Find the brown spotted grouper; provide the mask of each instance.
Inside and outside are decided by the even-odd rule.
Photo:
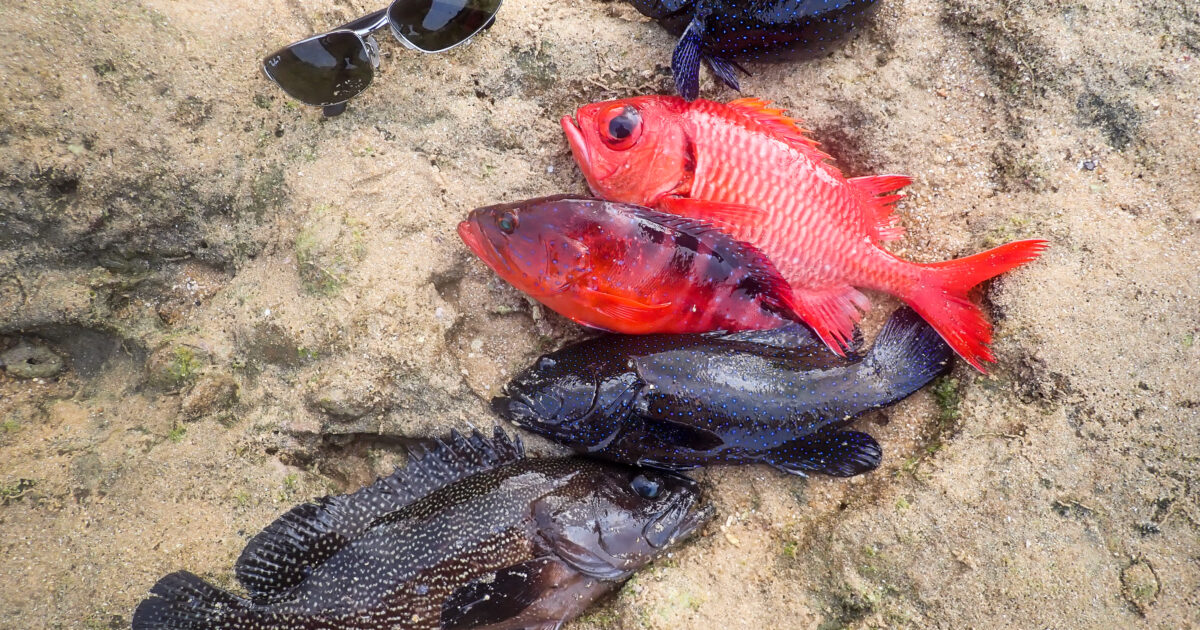
[[[370,630],[553,629],[582,612],[588,605],[703,523],[711,511],[699,507],[699,488],[688,478],[580,459],[525,458],[522,445],[497,429],[493,439],[455,435],[415,454],[408,466],[352,494],[324,498],[294,508],[252,539],[235,566],[236,577],[249,594],[244,598],[217,588],[188,572],[176,572],[160,580],[134,613],[133,630],[198,629],[257,630]]]

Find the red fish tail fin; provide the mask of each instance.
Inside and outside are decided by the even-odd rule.
[[[979,307],[968,299],[968,292],[980,283],[1036,259],[1049,243],[1044,240],[1026,240],[1011,243],[961,259],[924,265],[925,274],[915,290],[904,298],[946,341],[962,358],[981,372],[986,373],[982,362],[994,362],[994,356],[988,346],[992,338],[992,328]]]

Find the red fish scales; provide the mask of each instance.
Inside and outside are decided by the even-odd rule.
[[[782,273],[796,290],[836,287],[847,283],[886,289],[865,269],[854,269],[859,258],[848,259],[844,252],[864,250],[869,241],[862,226],[855,224],[855,217],[862,217],[848,188],[811,155],[772,137],[751,133],[748,123],[713,110],[716,103],[706,103],[695,110],[693,130],[697,153],[696,170],[689,197],[731,203],[752,205],[765,211],[763,221],[756,223],[726,224],[736,238],[755,244],[771,256]],[[858,271],[848,277],[847,270]]]

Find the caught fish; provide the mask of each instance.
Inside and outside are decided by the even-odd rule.
[[[353,494],[329,497],[295,507],[250,541],[234,571],[248,598],[222,590],[185,571],[162,578],[133,614],[132,630],[196,629],[257,630],[432,630],[557,628],[680,539],[689,536],[711,513],[700,505],[696,482],[673,474],[660,474],[580,459],[525,459],[520,440],[511,441],[498,428],[493,438],[453,436],[415,455],[408,466]]]
[[[515,424],[584,453],[619,462],[677,470],[712,464],[764,463],[793,474],[814,472],[847,477],[875,469],[883,453],[870,434],[842,429],[858,415],[905,398],[946,370],[952,353],[938,335],[910,309],[900,309],[890,318],[868,353],[844,358],[831,353],[805,326],[795,324],[776,330],[696,335],[604,336],[574,344],[542,357],[505,387],[503,395],[492,400],[493,409]]]
[[[773,265],[758,250],[700,222],[636,206],[563,195],[477,209],[457,227],[464,244],[509,283],[555,311],[583,325],[625,334],[698,332],[774,328],[797,319],[785,302],[789,289]]]
[[[877,0],[628,0],[640,13],[656,20],[671,33],[681,37],[672,55],[672,70],[678,93],[689,101],[698,97],[700,64],[703,60],[721,81],[735,90],[739,89],[734,60],[766,60],[795,59],[818,56],[831,50],[851,32],[864,24],[877,5]]]
[[[584,106],[561,123],[575,157],[595,194],[609,200],[643,205],[707,222],[760,249],[772,260],[792,289],[788,305],[836,352],[842,352],[869,301],[859,288],[880,290],[901,298],[925,318],[962,358],[982,372],[984,361],[995,361],[989,347],[993,328],[967,294],[977,284],[1035,259],[1048,246],[1045,240],[1023,240],[961,259],[927,264],[905,261],[879,245],[904,234],[892,210],[898,190],[912,182],[907,176],[885,175],[845,178],[795,122],[759,99],[738,99],[726,105],[700,99],[690,103],[678,97],[647,96]]]

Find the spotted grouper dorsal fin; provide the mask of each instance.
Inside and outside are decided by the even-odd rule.
[[[498,426],[490,440],[474,431],[468,438],[454,431],[448,439],[434,441],[432,446],[413,451],[406,466],[353,493],[326,497],[296,507],[280,517],[251,540],[240,556],[235,567],[236,577],[256,603],[266,603],[279,598],[304,580],[313,566],[318,566],[384,516],[465,477],[487,471],[524,458],[524,447],[519,437],[510,439]]]

